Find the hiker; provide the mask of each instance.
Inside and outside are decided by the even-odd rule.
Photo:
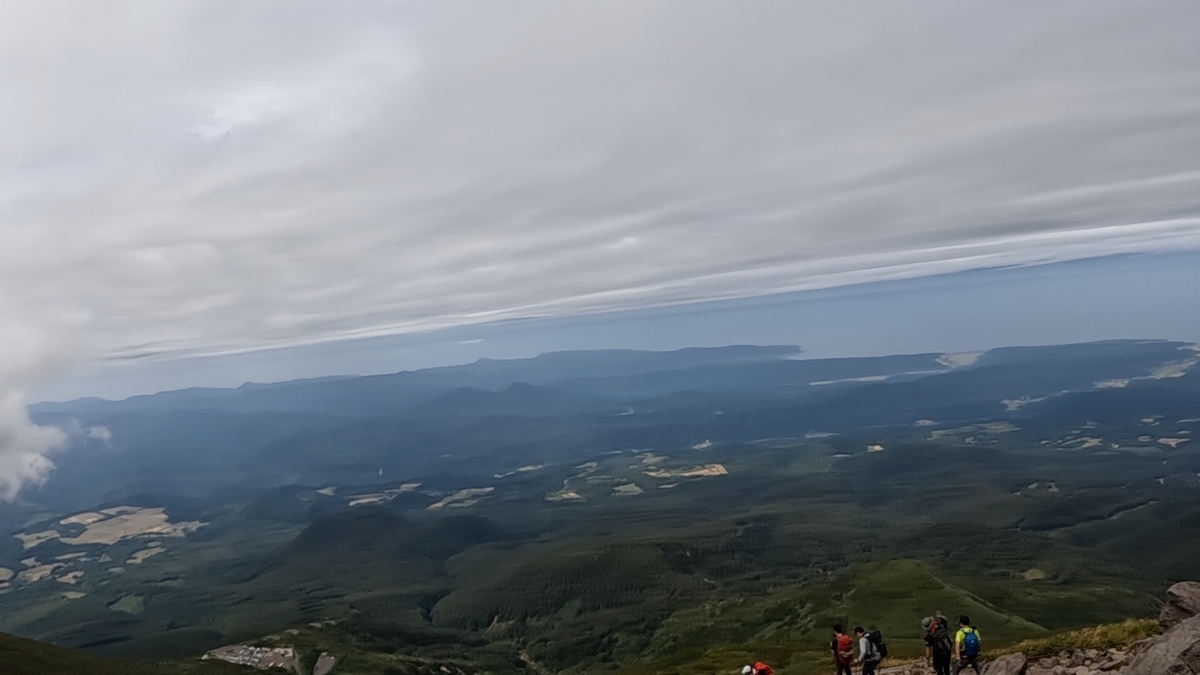
[[[836,675],[854,675],[851,666],[854,659],[854,651],[853,642],[851,638],[843,632],[843,628],[841,624],[837,624],[833,628],[835,634],[830,646],[834,659],[837,670]]]
[[[924,640],[926,647],[926,663],[932,665],[936,675],[950,675],[950,664],[954,646],[949,634],[945,619],[939,615],[935,617],[925,617],[922,621],[922,626],[924,630]]]
[[[862,666],[862,675],[874,675],[877,666],[882,659],[882,655],[873,638],[873,634],[868,634],[863,627],[859,626],[854,629],[855,634],[858,639],[860,653],[859,654],[859,660]]]
[[[981,639],[979,633],[972,625],[968,616],[962,615],[959,620],[960,629],[956,632],[954,647],[954,657],[956,664],[952,675],[958,675],[968,667],[973,668],[977,675],[981,673],[979,662],[981,646]]]
[[[753,666],[749,665],[744,666],[742,670],[742,675],[773,675],[773,670],[767,663],[758,660]]]

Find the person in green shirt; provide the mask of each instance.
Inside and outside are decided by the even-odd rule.
[[[981,669],[979,665],[979,659],[981,648],[981,640],[979,632],[971,624],[969,616],[961,615],[959,621],[960,628],[956,633],[954,646],[955,666],[953,674],[958,675],[968,667],[973,668],[977,675],[981,674]]]

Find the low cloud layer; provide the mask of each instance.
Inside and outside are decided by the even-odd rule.
[[[42,485],[49,477],[55,466],[49,455],[67,446],[68,434],[59,429],[36,425],[29,418],[23,393],[25,389],[64,367],[71,361],[67,331],[53,333],[13,311],[11,302],[6,313],[5,296],[0,296],[0,357],[0,501],[12,502],[25,485]]]
[[[68,437],[59,429],[35,425],[29,419],[23,398],[16,392],[10,391],[0,397],[0,500],[11,502],[26,485],[40,485],[48,479],[54,465],[47,455],[63,447]]]

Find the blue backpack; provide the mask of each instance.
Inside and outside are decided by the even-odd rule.
[[[963,647],[967,656],[970,657],[977,657],[980,651],[980,640],[978,634],[973,630],[966,633],[963,640]]]

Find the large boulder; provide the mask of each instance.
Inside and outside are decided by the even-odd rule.
[[[1124,675],[1200,675],[1200,616],[1193,616],[1176,624],[1162,635],[1148,641],[1145,647],[1131,660],[1126,670],[1122,671]]]
[[[1185,581],[1173,585],[1167,592],[1167,601],[1159,615],[1159,623],[1164,631],[1168,630],[1183,621],[1200,613],[1200,583],[1192,581]]]
[[[1022,675],[1025,670],[1027,661],[1023,652],[1001,656],[985,664],[982,675]]]

